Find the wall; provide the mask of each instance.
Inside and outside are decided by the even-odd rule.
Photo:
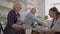
[[[45,0],[37,0],[40,5],[38,9],[38,10],[37,14],[43,18],[45,15]],[[22,9],[20,13],[23,21],[24,19],[24,18],[27,12],[27,0],[23,1],[25,0],[19,0],[17,0],[21,2],[22,1],[23,5],[24,4]],[[7,17],[7,15],[9,11],[10,10],[1,10],[0,8],[0,13],[2,13],[2,15],[6,15]],[[4,6],[4,4],[9,7],[12,7],[12,4],[5,4],[8,2],[5,1],[4,3],[3,0],[0,0],[0,4],[3,4]]]
[[[38,15],[42,17],[41,20],[45,15],[45,0],[38,0],[38,1],[40,5],[38,11]]]

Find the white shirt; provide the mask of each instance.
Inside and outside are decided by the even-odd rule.
[[[55,20],[54,23],[53,29],[59,32],[60,32],[60,15],[59,17],[56,22]]]

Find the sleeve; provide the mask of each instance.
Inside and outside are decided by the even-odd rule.
[[[33,15],[29,13],[25,16],[25,17],[24,21],[26,25],[27,24],[31,25],[33,21],[34,22],[38,22],[39,24],[39,20]]]
[[[38,22],[39,24],[40,20],[38,18],[32,15],[28,17],[30,17],[30,20],[31,18],[34,22]]]
[[[10,27],[13,23],[14,25],[14,17],[15,17],[13,12],[9,12],[8,14],[7,21],[8,19],[8,24]]]

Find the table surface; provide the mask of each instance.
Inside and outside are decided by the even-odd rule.
[[[30,28],[32,26],[29,27],[28,25],[29,28],[26,29],[27,30],[26,33],[28,34],[32,32],[32,30],[36,31],[41,33],[41,31],[46,30],[49,28],[47,27],[37,26],[34,28]]]

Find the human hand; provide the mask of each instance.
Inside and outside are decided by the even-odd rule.
[[[54,34],[56,31],[52,29],[49,29],[42,31],[47,34]]]

